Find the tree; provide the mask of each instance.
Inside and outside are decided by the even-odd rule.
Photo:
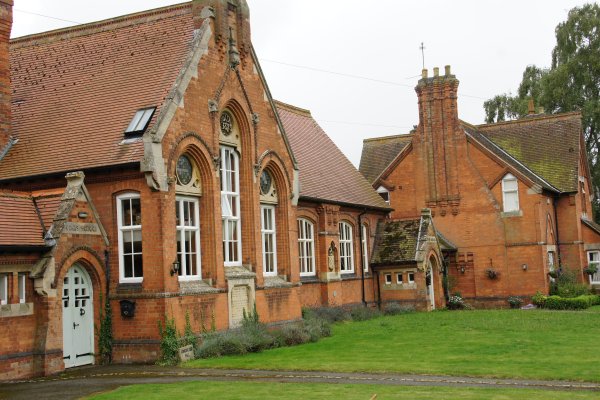
[[[582,113],[583,126],[586,148],[590,164],[595,196],[594,211],[599,209],[598,203],[600,183],[600,62],[600,7],[596,4],[587,4],[581,7],[576,7],[569,11],[567,20],[556,27],[556,45],[552,52],[552,63],[550,69],[544,69],[531,65],[526,68],[516,96],[509,94],[498,95],[484,103],[486,122],[490,123],[525,116],[528,112],[527,102],[532,98],[536,105],[542,105],[547,113],[578,111]],[[600,213],[594,212],[595,218],[600,218]]]

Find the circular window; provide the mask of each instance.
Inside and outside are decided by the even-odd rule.
[[[267,171],[263,171],[260,178],[260,188],[261,192],[263,195],[268,194],[271,188],[272,183],[272,179],[270,175]]]
[[[221,113],[220,122],[220,128],[222,133],[226,136],[230,135],[232,133],[233,129],[233,119],[230,113],[225,111]]]
[[[177,163],[176,172],[178,180],[183,185],[187,185],[191,182],[192,178],[192,174],[193,168],[192,164],[188,157],[184,155],[179,157]]]

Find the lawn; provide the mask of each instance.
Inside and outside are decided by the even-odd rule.
[[[600,375],[598,371],[600,327],[600,307],[581,312],[530,310],[493,310],[415,313],[360,322],[345,323],[334,325],[333,336],[317,342],[295,347],[281,348],[253,354],[191,361],[184,366],[202,368],[234,368],[253,369],[385,372],[502,377],[506,378],[559,379],[600,382]]]
[[[133,385],[120,388],[114,391],[92,396],[91,399],[98,400],[114,399],[141,400],[185,399],[272,400],[298,399],[309,400],[337,399],[352,400],[369,400],[373,394],[377,394],[377,400],[392,399],[407,399],[413,400],[438,398],[467,400],[474,399],[494,399],[498,400],[521,399],[527,400],[592,399],[598,399],[598,392],[549,391],[525,389],[458,388],[442,387],[382,386],[353,384],[310,384],[235,382],[221,382],[198,381],[185,383]]]

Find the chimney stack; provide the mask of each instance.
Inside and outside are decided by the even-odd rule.
[[[427,171],[428,202],[453,201],[459,197],[458,186],[458,158],[457,147],[463,142],[464,135],[460,129],[457,108],[457,93],[459,82],[452,73],[449,65],[444,67],[444,75],[440,75],[440,69],[436,67],[433,71],[433,77],[428,77],[425,69],[415,89],[418,96],[419,114],[419,125],[415,136],[416,145],[420,147],[423,163],[423,171]]]
[[[9,47],[9,43],[12,26],[12,18],[13,0],[0,0],[0,160],[10,141],[11,129],[11,95],[10,72]]]

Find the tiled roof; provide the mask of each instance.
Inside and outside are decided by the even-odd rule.
[[[523,163],[518,160],[505,150],[491,140],[484,134],[479,131],[474,127],[463,123],[462,126],[467,135],[481,145],[491,152],[505,163],[513,168],[533,182],[543,188],[551,191],[558,192],[558,189],[542,178]]]
[[[380,221],[377,227],[376,238],[371,259],[371,264],[378,265],[386,264],[391,265],[416,261],[416,256],[419,231],[420,233],[421,217],[415,219],[390,221]]]
[[[582,132],[581,113],[571,113],[528,117],[514,121],[478,126],[477,130],[487,137],[517,160],[525,165],[538,176],[562,192],[575,192],[578,188],[578,172],[580,152],[580,137]]]
[[[47,232],[50,228],[56,215],[58,208],[60,204],[64,189],[58,189],[60,190],[44,191],[38,191],[33,193],[33,197],[43,223],[44,228]]]
[[[583,224],[591,229],[598,234],[600,234],[600,224],[599,224],[592,220],[586,218],[582,218],[581,220]]]
[[[139,108],[157,106],[156,115],[173,85],[186,57],[194,32],[191,10],[191,3],[187,3],[103,21],[15,39],[10,44],[12,94],[13,133],[19,140],[0,163],[0,179],[5,179],[134,162],[139,162],[143,156],[143,146],[140,140],[127,144],[122,143],[125,130]]]
[[[309,111],[297,108],[280,102],[276,102],[277,109],[299,167],[300,191],[300,197],[366,207],[384,209],[390,208],[375,191],[367,180],[362,176],[311,116]]]
[[[406,146],[411,142],[412,138],[412,134],[400,135],[376,138],[364,139],[360,163],[359,170],[371,184],[376,180],[376,179]]]
[[[0,246],[44,246],[44,232],[31,195],[30,193],[14,192],[0,192],[0,232]]]

